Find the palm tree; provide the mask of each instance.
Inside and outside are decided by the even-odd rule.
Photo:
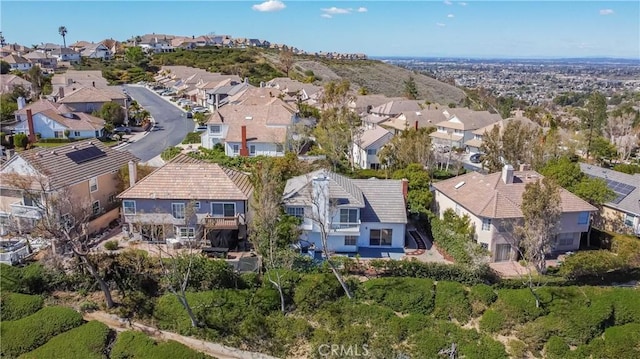
[[[59,34],[63,37],[63,47],[67,48],[66,47],[66,35],[68,31],[66,27],[67,26],[60,26],[58,29]]]

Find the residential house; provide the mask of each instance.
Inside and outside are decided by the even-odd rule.
[[[101,43],[91,43],[83,48],[80,53],[81,57],[90,58],[95,58],[105,60],[109,60],[112,58],[113,54],[108,47]]]
[[[10,66],[10,70],[16,70],[24,72],[28,71],[33,66],[32,62],[25,58],[19,55],[11,54],[2,58],[2,62],[3,61],[7,62]]]
[[[461,216],[468,215],[476,234],[476,241],[491,252],[491,261],[502,261],[517,260],[518,253],[511,247],[517,243],[513,231],[523,220],[522,207],[522,198],[526,184],[540,180],[544,177],[536,172],[528,169],[527,165],[522,165],[519,171],[515,171],[511,165],[506,165],[501,172],[486,175],[478,172],[471,172],[461,176],[434,183],[435,193],[435,210],[440,217],[448,208]],[[591,214],[597,211],[595,207],[565,189],[560,189],[561,207],[562,212],[558,230],[551,251],[558,252],[576,251],[580,246],[581,235],[589,230]]]
[[[10,74],[2,74],[0,77],[0,94],[9,93],[13,92],[14,89],[18,86],[20,86],[26,90],[31,92],[31,82],[24,79],[18,76]]]
[[[384,146],[392,139],[393,134],[386,129],[379,126],[375,126],[372,128],[363,128],[362,133],[358,134],[354,140],[352,146],[354,163],[359,167],[363,169],[380,169],[381,165],[378,155],[383,146]]]
[[[37,51],[50,52],[62,48],[62,46],[57,44],[49,43],[42,43],[37,47]]]
[[[101,89],[93,87],[84,87],[67,94],[58,90],[58,98],[57,103],[67,105],[73,112],[80,112],[91,113],[94,111],[99,110],[106,102],[115,102],[126,108],[128,97],[123,93],[117,90],[109,88]]]
[[[122,48],[122,43],[116,40],[112,39],[106,39],[99,42],[106,47],[111,52],[112,56],[118,53],[120,53],[124,51],[123,46]]]
[[[235,79],[227,79],[217,83],[212,89],[205,90],[206,102],[206,106],[215,111],[216,110],[245,93],[249,89],[253,87],[246,82],[239,81]]]
[[[229,157],[241,156],[284,156],[284,148],[287,138],[287,128],[292,124],[296,111],[291,107],[278,98],[274,97],[264,104],[258,104],[247,100],[245,103],[224,106],[209,116],[207,124],[207,129],[201,136],[201,146],[210,149],[219,143],[223,145],[226,153]],[[254,98],[254,102],[263,100]]]
[[[481,147],[483,143],[483,138],[486,134],[491,132],[496,125],[499,129],[499,132],[502,134],[508,123],[515,121],[520,122],[522,126],[527,126],[532,129],[534,128],[539,129],[540,127],[538,124],[527,118],[523,116],[517,116],[515,117],[511,117],[491,124],[476,130],[472,131],[473,137],[465,142],[464,144],[470,153],[477,153],[481,152]]]
[[[300,239],[309,242],[318,250],[323,250],[322,232],[326,233],[327,251],[335,253],[357,253],[366,257],[399,257],[404,254],[405,233],[407,221],[406,210],[406,193],[408,183],[400,180],[362,179],[351,179],[327,170],[320,170],[304,175],[287,180],[283,196],[283,201],[286,212],[290,215],[301,218],[302,222],[300,228],[302,232]]]
[[[441,112],[447,117],[446,121],[439,122],[436,126],[436,131],[431,133],[430,135],[434,144],[441,146],[448,146],[451,148],[463,148],[465,143],[474,137],[473,131],[477,130],[484,127],[502,120],[499,114],[492,114],[487,111],[475,111],[465,108],[447,108]]]
[[[60,74],[54,74],[52,81],[53,92],[50,96],[59,100],[61,94],[63,98],[65,93],[69,94],[83,87],[94,87],[100,89],[115,89],[114,87],[110,87],[106,79],[102,76],[102,72],[98,70],[86,70],[80,71],[72,70],[68,70],[64,73]],[[62,93],[60,93],[60,89],[63,89]]]
[[[81,40],[69,45],[69,49],[70,48],[75,51],[80,52],[87,47],[93,44],[92,42],[86,41]]]
[[[315,100],[314,103],[318,102],[320,93],[323,91],[323,87],[286,78],[275,78],[265,83],[265,87],[278,89],[285,97],[285,101],[290,101],[294,102],[299,101],[306,102],[304,101]]]
[[[393,100],[378,106],[373,107],[368,111],[369,113],[383,117],[392,117],[406,111],[421,111],[422,109],[420,101],[414,100]]]
[[[2,226],[9,231],[15,223],[20,232],[29,232],[37,221],[43,217],[42,206],[37,206],[38,200],[46,206],[48,195],[68,189],[70,195],[79,203],[83,202],[91,205],[93,216],[86,231],[90,234],[106,227],[119,216],[119,205],[116,200],[117,189],[120,182],[116,173],[130,161],[137,163],[138,159],[128,152],[115,150],[95,140],[74,142],[53,148],[36,148],[17,153],[10,158],[0,169],[0,214]],[[34,180],[32,191],[24,192],[25,187],[18,186],[10,179],[17,176]],[[39,196],[33,196],[33,191],[38,192]]]
[[[148,34],[141,36],[141,40],[136,44],[146,51],[152,53],[173,52],[175,49],[171,42],[176,36],[172,35],[154,34]]]
[[[403,111],[397,115],[386,119],[386,120],[379,122],[379,125],[390,130],[395,134],[398,134],[407,129],[412,128],[417,129],[421,128],[434,127],[439,123],[448,120],[442,110],[434,109],[425,109],[418,111]]]
[[[56,58],[60,62],[62,61],[72,63],[79,63],[81,59],[81,56],[79,52],[75,51],[70,48],[62,47],[57,49],[50,51],[50,55]]]
[[[9,44],[5,45],[0,48],[0,56],[4,57],[11,54],[15,54],[21,56],[33,51],[34,50],[30,48],[16,43],[12,44]]]
[[[103,119],[81,112],[73,112],[64,104],[60,105],[51,103],[52,107],[58,106],[54,109],[50,108],[33,113],[31,109],[25,108],[26,117],[26,121],[21,121],[14,127],[13,132],[29,135],[33,132],[34,134],[38,134],[40,138],[46,139],[53,138],[75,138],[73,139],[101,137],[105,135],[104,127],[105,123]]]
[[[603,204],[600,210],[600,215],[597,222],[594,225],[600,228],[620,233],[630,233],[640,237],[640,174],[634,174],[632,175],[584,163],[580,163],[581,171],[591,178],[598,178],[605,181],[608,188],[615,193],[615,198]]]
[[[349,102],[348,107],[352,110],[359,114],[369,114],[372,108],[378,107],[392,101],[399,101],[405,99],[400,97],[390,98],[384,95],[380,94],[371,94],[369,95],[356,95],[353,100]],[[386,116],[380,116],[383,117],[388,117]]]
[[[122,200],[122,218],[129,228],[130,233],[146,241],[171,242],[185,242],[197,240],[204,240],[213,247],[237,248],[240,242],[246,241],[246,229],[249,207],[249,202],[253,188],[248,174],[224,167],[217,164],[201,161],[182,154],[136,183],[132,183],[130,187],[117,197]]]
[[[34,51],[24,55],[24,58],[30,61],[34,65],[40,66],[42,69],[53,70],[57,67],[57,59],[48,53],[40,51]]]

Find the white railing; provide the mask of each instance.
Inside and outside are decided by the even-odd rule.
[[[24,205],[18,202],[11,205],[11,213],[13,216],[20,217],[39,219],[42,217],[42,211],[37,207]]]
[[[361,222],[359,221],[357,222],[335,222],[331,223],[330,228],[332,231],[339,232],[359,232],[360,230],[360,226]]]

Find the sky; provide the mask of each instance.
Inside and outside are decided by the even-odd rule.
[[[452,1],[354,1],[350,0],[322,1],[299,0],[233,1],[59,1],[1,0],[0,5],[0,27],[7,42],[29,46],[45,42],[63,43],[57,29],[62,25],[67,27],[67,45],[80,40],[98,41],[109,38],[121,40],[148,33],[194,36],[211,33],[267,40],[274,43],[283,43],[309,52],[330,51],[349,53],[364,53],[371,57],[399,56],[414,57],[519,58],[605,57],[640,59],[640,0],[611,1],[484,1],[480,0]]]

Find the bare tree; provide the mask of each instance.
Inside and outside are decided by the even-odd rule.
[[[637,137],[633,135],[633,126],[635,114],[631,112],[618,111],[614,114],[609,116],[605,124],[604,131],[605,135],[609,138],[610,142],[615,145],[622,160],[627,160],[631,154],[632,150],[638,143]]]
[[[283,50],[282,52],[281,50],[279,57],[279,61],[281,65],[283,70],[286,74],[288,77],[290,71],[293,66],[294,62],[293,52],[289,50]]]
[[[63,249],[70,248],[72,252],[80,261],[83,266],[94,278],[104,294],[107,308],[112,308],[114,304],[109,286],[105,279],[99,273],[97,265],[90,258],[88,238],[88,226],[91,220],[95,217],[92,204],[84,198],[72,191],[70,187],[54,188],[45,176],[35,174],[26,176],[15,173],[8,173],[5,178],[6,182],[9,186],[22,192],[25,197],[30,199],[40,213],[40,218],[35,225],[34,232],[38,233],[50,240],[52,253],[58,255],[58,244],[62,245]]]

